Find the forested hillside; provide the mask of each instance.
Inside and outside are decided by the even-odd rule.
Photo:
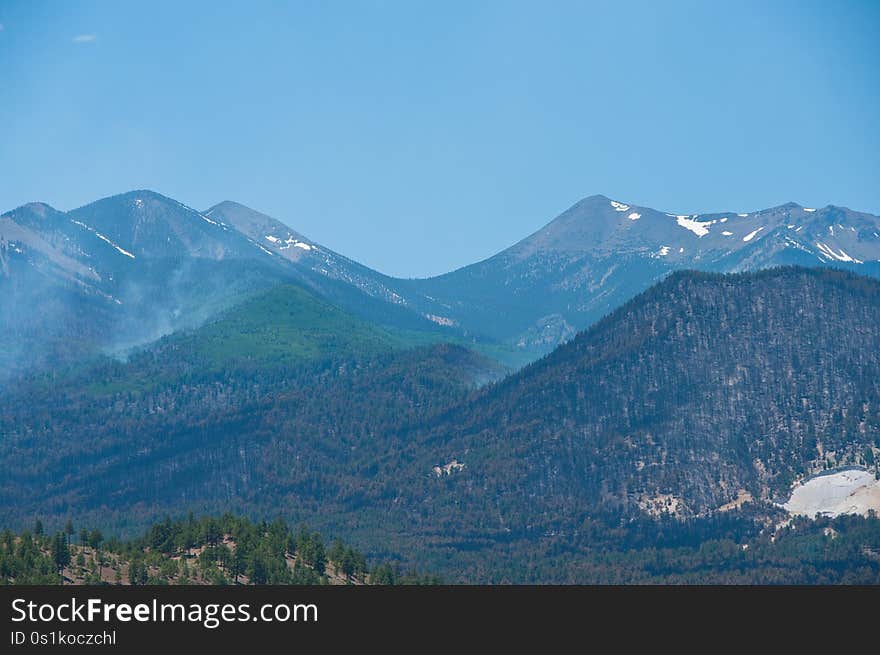
[[[289,360],[271,351],[255,358],[228,358],[220,368],[205,366],[200,348],[172,348],[174,338],[129,360],[35,378],[0,397],[0,524],[23,528],[38,515],[49,521],[76,519],[111,533],[132,534],[168,513],[238,511],[255,516],[278,514],[359,543],[369,555],[437,572],[452,581],[583,581],[600,579],[587,564],[604,552],[699,546],[711,541],[759,544],[789,519],[781,507],[793,482],[808,474],[845,465],[876,470],[880,435],[880,282],[841,271],[786,268],[751,274],[678,273],[639,296],[539,362],[494,384],[499,370],[483,358],[455,345],[359,354],[343,348],[317,358]],[[230,321],[228,333],[212,333],[208,343],[247,343],[248,321]]]
[[[110,361],[59,381],[42,377],[4,395],[2,405],[0,506],[4,514],[2,524],[22,525],[36,508],[46,518],[74,513],[118,527],[140,527],[168,512],[209,507],[216,511],[239,508],[280,510],[297,520],[319,513],[337,517],[342,508],[361,499],[386,458],[399,467],[398,453],[408,432],[469,395],[475,386],[500,374],[496,365],[460,347],[443,345],[355,358],[337,356],[291,366],[231,367],[219,371],[186,362],[185,350],[169,361],[164,351],[145,353],[126,364]],[[166,361],[175,375],[162,374]]]
[[[760,501],[782,501],[796,478],[834,466],[870,464],[880,444],[880,282],[837,271],[784,268],[749,274],[676,273],[540,361],[492,387],[433,426],[414,450],[413,488],[421,486],[413,504],[429,503],[445,516],[452,500],[495,517],[495,529],[562,529],[600,512],[631,514],[668,512],[681,517],[708,514],[744,495]],[[457,458],[467,466],[460,474],[447,476],[441,488],[419,480],[419,472],[437,457]]]

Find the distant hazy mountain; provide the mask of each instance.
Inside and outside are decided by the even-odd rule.
[[[316,292],[350,312],[384,326],[423,332],[433,332],[451,339],[461,339],[464,335],[463,331],[434,323],[394,291],[395,280],[343,256],[297,232],[284,223],[243,205],[230,201],[224,201],[205,211],[205,215],[232,226],[289,267],[294,274]]]
[[[749,214],[728,212],[702,215],[677,215],[615,201],[600,195],[584,199],[532,235],[491,258],[444,275],[426,279],[397,279],[384,275],[317,244],[277,220],[233,202],[222,202],[204,213],[223,220],[301,268],[353,286],[371,296],[408,309],[437,324],[501,341],[534,356],[548,352],[672,271],[686,269],[725,272],[756,270],[782,265],[827,266],[850,269],[861,274],[880,276],[880,218],[840,207],[804,208],[793,203]]]
[[[843,267],[867,275],[880,276],[880,218],[833,205],[820,209],[803,208],[793,203],[750,214],[675,215],[614,201],[602,196],[591,196],[578,203],[537,232],[492,258],[434,278],[402,282],[398,288],[401,296],[420,311],[441,317],[456,325],[539,352],[548,351],[674,270],[689,269],[723,272],[738,272],[788,264]]]
[[[345,257],[308,239],[280,221],[242,205],[231,201],[225,201],[208,209],[205,214],[227,222],[254,241],[286,260],[318,274],[353,285],[370,295],[395,304],[403,304],[403,299],[389,287],[395,280]]]
[[[29,204],[0,216],[0,290],[6,301],[0,308],[0,364],[4,375],[37,364],[57,365],[100,352],[122,351],[184,328],[191,328],[256,292],[285,282],[303,285],[341,307],[378,324],[414,330],[438,330],[432,323],[401,305],[361,291],[361,284],[353,284],[359,266],[310,242],[270,219],[265,230],[244,219],[262,215],[224,202],[230,220],[219,210],[202,213],[154,192],[143,190],[106,198],[67,213],[41,203]],[[319,256],[324,264],[324,271],[297,265],[297,254]],[[347,277],[327,274],[329,270],[346,273]],[[264,237],[277,232],[277,241]]]
[[[6,372],[35,363],[58,363],[96,352],[118,351],[200,323],[256,291],[284,282],[297,282],[342,309],[383,327],[418,332],[428,341],[447,340],[470,344],[512,365],[541,356],[674,270],[689,269],[723,272],[754,270],[785,264],[832,266],[880,277],[880,218],[833,206],[813,210],[791,204],[750,214],[674,215],[595,196],[583,200],[532,235],[491,258],[438,277],[406,280],[386,276],[312,241],[282,222],[229,200],[201,212],[152,191],[132,191],[65,213],[37,202],[0,215],[0,291],[8,301],[0,307],[0,362]]]
[[[37,202],[0,216],[0,288],[9,301],[0,312],[6,369],[37,362],[59,363],[100,350],[114,350],[149,341],[172,331],[197,324],[253,290],[276,284],[287,276],[273,256],[238,231],[164,196],[148,191],[137,191],[107,198],[64,214]]]
[[[79,252],[87,248],[103,252],[106,244],[96,237],[91,240],[88,234],[65,234],[72,226],[65,215],[44,204],[32,203],[0,217],[0,292],[4,300],[0,305],[0,380],[31,364],[49,361],[62,361],[68,352],[81,353],[94,349],[104,336],[104,327],[112,323],[117,312],[115,300],[100,287],[101,277]],[[79,238],[92,243],[77,243]]]

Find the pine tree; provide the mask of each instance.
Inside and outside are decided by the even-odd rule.
[[[52,541],[52,557],[55,565],[59,573],[63,572],[64,567],[68,565],[70,561],[70,553],[67,541],[67,535],[63,532],[57,532]]]
[[[335,539],[331,548],[328,554],[329,559],[333,562],[335,573],[340,574],[342,570],[342,561],[345,555],[345,547],[340,538]]]
[[[374,568],[370,576],[370,583],[376,585],[396,585],[397,577],[393,567],[390,563],[385,563]]]
[[[103,535],[100,530],[96,529],[90,532],[87,537],[88,545],[97,550],[101,545],[104,540]]]

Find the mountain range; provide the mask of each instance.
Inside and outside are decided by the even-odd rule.
[[[583,200],[530,236],[483,261],[431,279],[388,277],[327,248],[278,220],[228,200],[202,211],[143,189],[109,198],[65,213],[35,202],[0,216],[0,524],[20,528],[39,516],[51,524],[73,517],[111,533],[131,535],[168,514],[234,511],[257,517],[280,516],[359,543],[372,558],[389,559],[460,582],[583,582],[655,579],[672,571],[651,549],[693,548],[702,571],[697,577],[678,566],[672,579],[698,581],[727,575],[703,556],[706,548],[738,553],[749,546],[773,559],[753,564],[767,576],[788,556],[773,545],[792,524],[807,530],[804,548],[814,549],[825,533],[795,517],[795,505],[857,512],[880,507],[880,218],[840,207],[804,208],[792,203],[755,213],[671,214],[596,195]],[[874,576],[877,526],[835,523],[831,530],[853,530],[843,570],[830,563],[829,581]],[[824,499],[825,490],[852,483],[844,498]],[[810,573],[799,569],[778,579],[808,581]]]
[[[842,208],[805,209],[793,203],[749,214],[675,215],[592,195],[578,203],[531,236],[487,260],[433,279],[413,281],[406,288],[437,301],[428,309],[468,328],[537,353],[547,352],[675,270],[689,269],[718,272],[739,272],[781,265],[834,266],[876,276],[880,273],[880,218]]]
[[[435,278],[402,280],[381,274],[309,239],[280,221],[228,200],[201,212],[157,193],[143,190],[106,198],[66,213],[42,203],[32,203],[0,215],[0,289],[7,301],[0,312],[3,369],[7,376],[36,367],[74,361],[97,354],[122,353],[183,329],[194,328],[248,297],[282,283],[297,284],[343,310],[386,329],[405,332],[427,342],[452,341],[470,346],[514,368],[545,354],[674,270],[691,269],[718,272],[737,272],[786,265],[832,266],[880,277],[880,218],[840,207],[804,208],[792,203],[753,213],[676,215],[597,196],[584,199],[527,238],[488,259]]]
[[[758,212],[677,215],[615,201],[599,194],[582,200],[535,233],[489,259],[437,277],[425,279],[396,279],[380,274],[312,242],[280,222],[232,202],[223,202],[207,211],[301,267],[349,283],[369,295],[408,308],[439,325],[457,327],[469,334],[490,338],[525,352],[529,359],[549,351],[673,270],[689,269],[722,272],[757,270],[781,265],[832,266],[875,276],[880,275],[880,218],[840,207],[804,208],[794,203]]]

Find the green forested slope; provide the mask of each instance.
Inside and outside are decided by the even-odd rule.
[[[138,529],[168,513],[240,511],[259,516],[274,512],[358,542],[373,556],[417,563],[452,580],[534,580],[596,580],[597,572],[584,564],[601,553],[719,541],[754,540],[785,517],[776,505],[799,476],[831,467],[877,462],[880,412],[880,283],[848,273],[790,268],[745,275],[674,274],[537,363],[496,384],[475,388],[499,372],[482,358],[454,345],[363,354],[374,333],[352,334],[340,341],[303,340],[298,332],[241,317],[232,332],[208,336],[206,349],[170,340],[128,362],[92,369],[86,379],[39,380],[6,393],[0,401],[0,506],[4,525],[23,526],[38,514],[50,521],[72,516],[111,531]],[[287,359],[276,349],[282,341],[298,354],[330,342],[332,356]],[[720,511],[736,498],[752,498],[741,510]],[[253,328],[254,357],[244,357]],[[204,365],[219,350],[222,366]],[[315,326],[326,316],[306,313]],[[268,333],[281,336],[264,348]]]

